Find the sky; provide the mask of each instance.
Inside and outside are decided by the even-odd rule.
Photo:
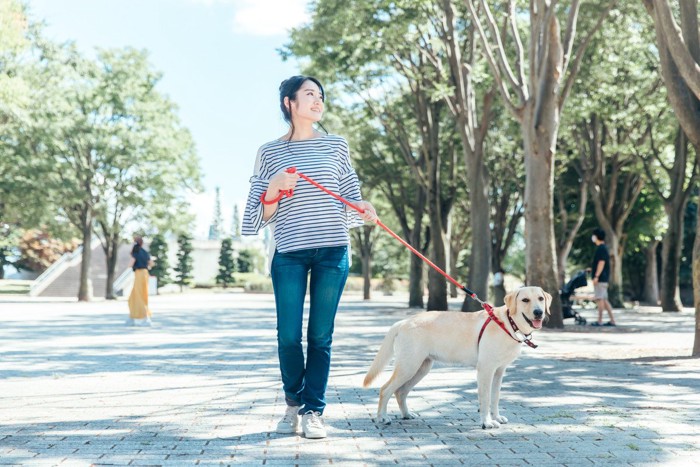
[[[220,186],[225,229],[230,229],[234,203],[242,214],[257,150],[263,143],[283,135],[288,130],[279,110],[278,89],[281,80],[300,72],[297,61],[283,62],[277,51],[288,41],[288,30],[310,20],[305,0],[28,0],[29,13],[32,20],[46,22],[45,35],[56,41],[74,41],[81,50],[90,55],[96,48],[129,47],[148,50],[152,67],[164,74],[158,88],[178,105],[181,122],[192,132],[200,159],[205,192],[192,197],[192,210],[197,215],[196,237],[206,237],[214,212],[215,188]]]

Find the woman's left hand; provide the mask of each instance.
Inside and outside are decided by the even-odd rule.
[[[371,203],[366,201],[361,201],[353,204],[365,211],[359,214],[363,220],[371,222],[375,222],[378,218],[377,214],[375,209]]]

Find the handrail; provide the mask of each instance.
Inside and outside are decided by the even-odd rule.
[[[119,291],[123,291],[124,287],[128,280],[132,278],[133,274],[133,270],[131,268],[127,268],[122,274],[114,280],[113,285],[113,291],[115,295],[119,295]]]
[[[83,247],[82,245],[72,252],[63,254],[59,259],[52,264],[40,275],[36,278],[30,287],[29,294],[31,296],[38,296],[50,283],[49,279],[50,279],[66,270],[68,267],[72,266],[76,257],[80,257],[82,255]]]

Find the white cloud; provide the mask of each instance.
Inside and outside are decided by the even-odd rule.
[[[233,16],[232,25],[235,33],[248,35],[263,36],[286,35],[289,30],[310,21],[310,14],[308,10],[309,0],[185,0],[191,3],[209,7],[215,5],[229,5],[233,7]]]

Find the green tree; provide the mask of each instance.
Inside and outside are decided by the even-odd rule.
[[[406,146],[402,146],[402,142],[411,145],[410,139],[399,140],[388,131],[377,131],[370,109],[344,109],[336,112],[348,132],[348,141],[354,149],[354,158],[358,175],[364,185],[377,189],[372,192],[383,197],[397,220],[386,225],[399,225],[402,237],[422,254],[427,255],[430,241],[429,230],[425,225],[425,215],[427,196],[425,188],[421,185],[416,183],[413,172],[406,170]],[[404,248],[404,253],[410,258],[408,307],[424,308],[424,262],[417,256],[410,253]],[[387,103],[392,113],[406,125],[406,131],[401,133],[409,136],[408,128],[415,123],[408,108],[400,98],[397,102]],[[387,213],[379,215],[386,221]],[[381,210],[382,203],[377,203],[377,207]]]
[[[4,279],[5,275],[5,266],[10,265],[15,266],[16,269],[19,268],[16,259],[18,255],[17,244],[21,236],[22,231],[11,225],[11,224],[0,221],[0,279]],[[15,257],[15,261],[11,260]]]
[[[150,274],[157,278],[158,289],[159,288],[172,282],[169,270],[170,268],[168,260],[168,247],[163,235],[158,234],[153,237],[150,246],[150,254],[155,258],[154,265],[150,270]]]
[[[24,109],[32,102],[31,95],[32,91],[26,80],[36,72],[31,64],[27,64],[23,58],[32,45],[34,39],[33,32],[37,27],[29,23],[24,2],[14,0],[2,0],[0,4],[0,280],[4,277],[5,266],[15,264],[19,256],[19,241],[26,229],[38,226],[42,215],[46,213],[45,201],[32,198],[27,188],[33,184],[32,176],[21,170],[28,154],[15,151],[14,144],[18,119],[26,117]]]
[[[663,133],[666,129],[655,130],[652,123],[660,120],[658,115],[653,120],[650,116],[647,132],[650,149],[646,151],[652,155],[648,156],[638,153],[643,162],[648,184],[652,187],[658,197],[663,201],[668,227],[662,241],[662,262],[660,300],[663,311],[682,311],[679,284],[679,277],[684,230],[684,220],[688,201],[696,185],[698,174],[698,164],[693,154],[689,151],[687,137],[681,128],[677,128],[674,143],[667,138],[650,136],[656,132]]]
[[[475,22],[482,49],[496,82],[505,106],[521,126],[526,171],[525,202],[527,273],[527,283],[539,285],[550,291],[558,290],[556,267],[553,210],[554,171],[557,139],[561,115],[590,41],[600,28],[605,18],[614,6],[616,2],[602,2],[598,5],[591,5],[591,14],[585,17],[592,19],[583,36],[577,42],[580,4],[578,0],[565,5],[560,2],[530,2],[529,7],[517,7],[513,0],[501,10],[500,5],[489,6],[486,0],[478,1],[466,0],[470,19]],[[558,295],[554,293],[551,318],[547,324],[551,327],[564,327]],[[504,17],[500,28],[492,11],[496,7]],[[524,28],[518,25],[524,21]]]
[[[193,249],[192,244],[192,237],[188,234],[182,234],[178,236],[177,244],[178,242],[177,263],[174,269],[175,271],[175,283],[180,285],[181,291],[183,290],[184,286],[189,286],[192,281],[193,264],[192,253]]]
[[[218,273],[216,277],[216,283],[226,288],[235,282],[234,274],[236,271],[236,265],[233,256],[232,240],[229,238],[224,238],[221,243],[218,265],[219,265]]]
[[[180,221],[186,193],[199,188],[199,168],[190,134],[178,121],[174,104],[156,90],[161,75],[151,69],[145,53],[131,49],[99,51],[95,60],[85,59],[73,45],[57,46],[37,36],[33,45],[38,58],[28,70],[21,69],[25,84],[36,96],[8,115],[4,147],[16,163],[8,176],[12,192],[21,193],[29,200],[28,206],[40,205],[35,216],[30,208],[32,223],[47,222],[53,229],[62,224],[72,226],[79,234],[83,244],[79,294],[79,299],[86,300],[93,233],[99,238],[107,258],[107,298],[113,298],[112,289],[118,248],[124,225],[129,221],[147,226],[154,217],[160,224]]]
[[[659,253],[657,248],[668,227],[664,213],[663,201],[649,184],[646,184],[626,223],[625,232],[625,244],[623,265],[624,293],[632,300],[639,300],[654,306],[658,305],[659,295],[659,282],[657,257]]]
[[[698,2],[694,0],[679,0],[680,26],[674,17],[674,12],[668,0],[659,1],[641,0],[653,20],[656,34],[656,43],[662,75],[668,94],[668,98],[680,125],[695,150],[696,158],[700,159],[700,73],[698,69],[700,65],[700,30],[698,26]],[[693,357],[700,357],[700,235],[696,235],[693,253],[693,284],[696,320],[694,342],[692,353]],[[697,229],[700,229],[700,223],[696,223]]]
[[[341,2],[337,0],[324,0],[316,3],[314,22],[294,32],[286,53],[310,59],[309,68],[328,82],[344,88],[354,101],[361,101],[366,112],[373,121],[372,133],[385,132],[393,141],[405,172],[408,167],[414,183],[421,187],[423,200],[415,200],[415,206],[422,205],[428,213],[426,221],[429,225],[431,259],[440,268],[447,269],[448,253],[446,245],[447,221],[454,202],[456,179],[455,164],[457,160],[456,130],[453,118],[448,118],[448,102],[441,97],[438,90],[447,86],[447,79],[427,54],[436,38],[423,2],[399,2],[383,1]],[[443,309],[447,308],[447,288],[445,278],[430,268],[428,275],[428,309]],[[382,89],[381,96],[377,97],[376,89]],[[422,243],[411,239],[414,246]]]
[[[112,288],[117,260],[117,251],[125,224],[129,221],[145,224],[156,210],[162,218],[174,220],[177,209],[173,209],[170,215],[162,215],[172,206],[179,205],[183,194],[199,187],[200,175],[193,142],[188,130],[182,127],[177,116],[175,105],[156,89],[162,74],[152,71],[145,52],[128,49],[100,51],[97,59],[100,71],[96,85],[99,90],[96,97],[104,117],[96,126],[105,142],[99,149],[104,153],[105,166],[99,168],[96,175],[102,180],[100,187],[100,200],[95,209],[96,232],[101,241],[107,260],[107,298],[113,298]]]
[[[258,249],[245,248],[239,251],[237,262],[237,271],[243,273],[258,272],[262,270],[264,258]]]
[[[642,164],[635,153],[644,145],[640,140],[648,122],[647,112],[655,114],[664,107],[665,94],[659,82],[654,58],[649,49],[650,35],[642,25],[646,19],[639,5],[624,4],[622,11],[614,11],[615,20],[603,23],[601,34],[592,38],[588,54],[583,58],[577,80],[573,87],[567,112],[563,116],[558,146],[565,162],[559,169],[565,168],[569,173],[562,173],[555,197],[560,203],[559,242],[566,245],[567,232],[562,217],[567,213],[573,220],[568,231],[568,241],[577,233],[582,221],[582,209],[593,210],[598,225],[606,231],[606,243],[610,253],[611,269],[609,298],[613,306],[622,308],[625,279],[622,272],[631,270],[624,267],[625,248],[629,244],[627,234],[632,215],[645,182]],[[568,252],[562,249],[560,263],[565,265]],[[656,126],[666,128],[668,124],[660,118]]]
[[[105,142],[97,128],[106,116],[100,111],[96,85],[99,70],[96,63],[81,56],[74,45],[55,46],[49,43],[41,43],[40,48],[43,57],[39,71],[31,83],[35,93],[35,99],[28,111],[29,117],[18,132],[17,150],[30,154],[35,164],[36,173],[42,185],[33,187],[32,195],[53,200],[57,208],[57,217],[70,223],[79,233],[82,245],[78,299],[84,301],[92,297],[88,282],[92,254],[93,232],[96,208],[100,201],[100,180],[97,169],[109,165],[101,148]]]

